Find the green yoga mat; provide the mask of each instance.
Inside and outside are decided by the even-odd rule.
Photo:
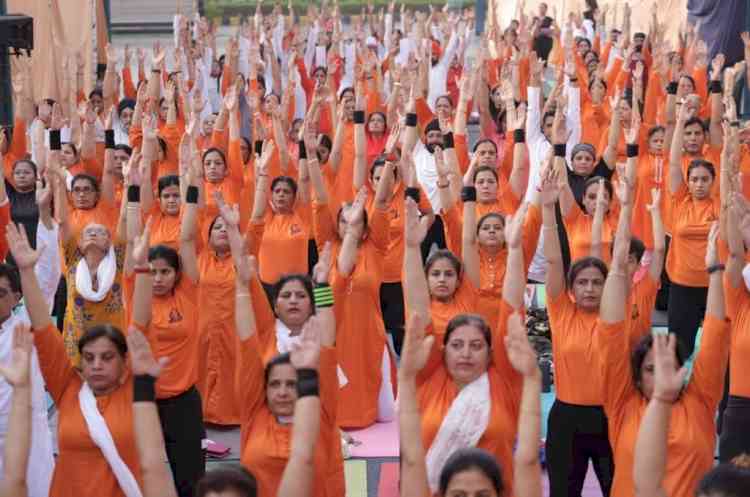
[[[346,497],[368,497],[367,492],[367,462],[363,460],[349,460],[345,462]]]

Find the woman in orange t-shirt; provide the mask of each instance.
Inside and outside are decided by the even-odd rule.
[[[602,289],[607,272],[606,263],[594,257],[585,257],[573,261],[565,278],[560,244],[558,236],[545,236],[544,255],[547,261],[546,290],[555,368],[556,399],[550,412],[546,448],[551,496],[580,495],[591,458],[603,494],[608,495],[612,483],[613,459],[607,432],[607,420],[602,407],[601,383],[591,374],[599,362],[593,346]],[[541,197],[542,203],[543,230],[548,233],[556,233],[555,205],[560,195],[559,175],[564,175],[564,157],[555,157],[555,168],[547,170],[543,178]]]
[[[477,314],[459,313],[452,316],[442,337],[435,336],[429,356],[416,379],[418,402],[423,415],[422,438],[425,447],[429,447],[426,459],[428,478],[433,493],[438,475],[448,456],[457,450],[477,447],[490,451],[509,472],[505,474],[504,487],[511,488],[513,446],[516,435],[521,379],[509,362],[503,342],[506,337],[508,317],[522,306],[525,281],[520,277],[523,265],[523,250],[521,246],[523,212],[511,224],[509,231],[508,265],[514,268],[506,273],[503,290],[503,298],[499,299],[499,315],[493,331],[487,322]],[[426,223],[419,220],[414,202],[409,198],[406,207],[405,235],[407,247],[405,265],[419,263],[419,245],[428,228]],[[431,313],[427,283],[423,275],[414,274],[411,282],[407,274],[406,296],[410,311],[416,314],[421,322],[429,323]],[[434,325],[429,334],[436,335]]]
[[[273,146],[269,143],[258,165],[253,209],[248,230],[252,232],[253,245],[258,248],[258,258],[260,278],[270,295],[270,290],[283,275],[289,273],[304,274],[308,273],[308,246],[312,231],[312,223],[309,199],[309,181],[307,175],[306,160],[300,160],[300,175],[299,182],[287,176],[276,176],[270,183],[270,203],[267,194],[269,176],[266,166],[270,157],[268,150]]]
[[[119,329],[107,324],[96,325],[86,330],[77,344],[81,359],[80,371],[74,368],[68,358],[62,337],[50,320],[48,304],[41,292],[34,270],[39,254],[30,247],[25,232],[10,228],[7,235],[12,254],[19,268],[22,287],[34,334],[34,342],[45,384],[57,407],[59,414],[58,434],[59,448],[50,494],[61,497],[124,497],[140,486],[141,470],[137,455],[133,426],[133,381],[127,365],[127,347],[124,335]],[[121,478],[116,477],[113,467],[117,467]]]
[[[318,344],[322,346],[320,358],[320,403],[321,409],[320,428],[312,464],[316,474],[313,495],[317,497],[343,497],[345,493],[343,464],[340,435],[336,420],[339,385],[335,345],[337,331],[333,308],[333,295],[327,283],[330,260],[330,248],[323,253],[322,262],[315,269],[316,290],[312,291],[312,283],[307,276],[291,276],[281,288],[276,308],[293,330],[283,333],[277,320],[277,326],[269,326],[268,317],[262,318],[266,323],[257,321],[254,309],[265,297],[257,282],[257,272],[253,258],[244,255],[242,239],[235,225],[229,227],[233,255],[238,271],[235,296],[238,358],[235,378],[238,398],[241,408],[241,462],[257,478],[259,495],[276,495],[291,449],[292,424],[295,408],[297,380],[294,358],[302,343],[311,339],[311,331],[320,333]],[[273,350],[267,345],[276,342]]]
[[[628,229],[618,229],[611,270],[605,282],[596,336],[596,349],[599,354],[599,374],[594,370],[589,371],[589,378],[599,375],[602,379],[602,390],[615,460],[615,472],[611,497],[630,497],[639,493],[634,486],[634,452],[639,429],[650,399],[659,393],[654,388],[655,347],[653,334],[644,335],[630,354],[628,341],[626,312],[627,292],[627,255],[630,242]],[[704,272],[708,273],[709,287],[700,348],[694,362],[689,383],[682,388],[672,407],[667,447],[668,462],[663,480],[664,494],[673,497],[693,497],[699,479],[714,465],[716,436],[715,415],[723,391],[730,341],[730,326],[725,317],[722,277],[724,265],[719,263],[717,244],[719,230],[716,222],[711,230],[704,258]],[[671,350],[677,357],[672,360],[675,368],[682,366],[688,354],[681,348]]]
[[[702,159],[697,159],[691,162],[685,178],[681,169],[681,164],[670,160],[669,171],[669,190],[672,197],[667,204],[666,227],[671,236],[671,241],[667,255],[666,268],[671,282],[668,305],[668,323],[670,331],[676,335],[691,354],[695,345],[697,331],[704,316],[709,279],[702,261],[702,255],[706,250],[707,238],[712,222],[719,220],[720,200],[717,195],[712,195],[712,190],[716,177],[716,170],[713,164]]]
[[[188,186],[179,251],[164,245],[152,245],[149,249],[150,221],[139,234],[140,205],[136,196],[139,186],[130,186],[128,193],[130,200],[127,207],[128,247],[125,265],[125,278],[144,273],[150,276],[146,285],[137,285],[133,291],[133,324],[143,330],[151,343],[156,357],[169,359],[161,374],[156,390],[156,399],[163,431],[167,441],[165,446],[175,484],[181,495],[189,495],[205,471],[205,457],[201,443],[205,437],[200,395],[197,390],[199,345],[198,322],[198,291],[199,275],[196,255],[195,218],[197,214],[198,186]],[[137,311],[146,308],[146,315]],[[146,188],[150,188],[150,182],[145,181]]]
[[[571,261],[588,257],[595,257],[606,262],[610,260],[611,247],[618,215],[617,209],[611,209],[613,193],[612,184],[606,179],[595,176],[585,180],[582,202],[585,209],[581,209],[577,202],[572,202],[567,212],[563,212],[563,220],[569,241]],[[571,188],[566,180],[562,188]]]
[[[666,132],[664,126],[654,126],[648,130],[646,139],[647,147],[646,153],[640,152],[636,168],[636,178],[633,205],[633,220],[632,227],[634,236],[641,240],[649,251],[654,250],[655,242],[653,235],[653,229],[650,212],[647,207],[651,200],[651,193],[653,189],[663,190],[667,163],[664,156],[664,147]],[[662,210],[667,199],[667,195],[661,195]]]

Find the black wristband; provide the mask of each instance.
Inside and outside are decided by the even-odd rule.
[[[127,198],[128,202],[132,202],[136,203],[140,202],[140,185],[129,185],[127,191]]]
[[[149,375],[135,375],[133,381],[133,402],[154,402],[156,398],[155,389],[156,378]]]
[[[637,144],[626,144],[626,156],[629,158],[638,157],[639,153],[639,145]]]
[[[678,87],[678,83],[673,81],[674,82],[671,82],[667,85],[666,90],[667,94],[672,95],[676,95],[677,93]]]
[[[61,150],[61,137],[60,130],[56,129],[51,129],[49,132],[50,150]]]
[[[461,198],[462,202],[475,202],[477,194],[476,188],[473,186],[463,186],[461,192]]]
[[[568,81],[571,83],[577,82],[578,80],[578,78],[576,77],[569,77]]]
[[[304,140],[299,140],[298,144],[298,148],[299,154],[298,152],[298,157],[300,160],[305,159],[306,161],[307,157],[307,152]]]
[[[449,133],[443,134],[443,149],[450,149],[454,148],[454,136],[452,132],[447,132]]]
[[[526,137],[525,133],[525,129],[517,129],[513,131],[513,135],[514,143],[525,143]]]
[[[404,192],[405,194],[405,198],[411,198],[415,201],[414,202],[418,204],[420,201],[420,189],[416,187],[407,187]]]
[[[297,389],[298,399],[307,396],[319,396],[319,385],[318,372],[313,369],[304,368],[297,370]]]
[[[114,130],[112,129],[106,129],[104,133],[104,137],[105,149],[113,149],[115,146],[115,139]]]
[[[187,187],[186,194],[186,203],[194,204],[198,203],[199,194],[199,190],[197,186],[191,185]]]
[[[362,110],[355,110],[353,113],[353,120],[354,124],[364,124],[365,122],[365,112]]]
[[[406,115],[405,122],[406,126],[410,127],[414,127],[416,126],[418,121],[417,118],[417,114],[415,113],[407,113]]]
[[[254,151],[256,155],[262,155],[263,142],[262,140],[258,140],[254,142]]]
[[[708,274],[711,274],[717,271],[724,271],[725,269],[725,265],[720,263],[708,267],[707,270]]]
[[[719,94],[723,93],[722,81],[718,80],[712,80],[709,84],[709,89],[711,94]]]
[[[730,126],[735,128],[739,128],[741,123],[740,122],[739,120],[733,120],[735,121],[730,121]]]
[[[554,144],[553,146],[554,152],[554,156],[557,157],[566,157],[567,144]]]

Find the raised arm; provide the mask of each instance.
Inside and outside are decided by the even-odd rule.
[[[344,215],[346,219],[346,230],[337,259],[338,273],[347,278],[353,271],[356,264],[359,251],[358,249],[364,227],[365,204],[367,197],[367,190],[363,187],[357,194],[353,203],[350,208],[345,211]]]
[[[508,250],[505,275],[503,285],[503,298],[511,307],[517,311],[522,311],[524,304],[523,298],[526,287],[525,270],[528,266],[528,261],[524,261],[524,252],[523,239],[525,235],[524,230],[524,226],[529,206],[529,203],[524,203],[512,217],[510,216],[506,219],[505,234],[505,240]]]
[[[676,359],[676,338],[674,334],[666,335],[654,334],[653,339],[654,377],[654,390],[641,423],[635,448],[633,474],[636,497],[668,497],[662,485],[666,472],[668,437],[672,405],[679,398],[687,372],[686,367],[678,367]]]
[[[684,181],[682,169],[682,161],[685,123],[692,117],[692,112],[688,107],[687,103],[683,103],[679,110],[675,124],[675,128],[672,139],[669,160],[669,190],[672,195],[676,194],[680,189]]]
[[[33,337],[27,326],[19,323],[15,325],[13,332],[13,345],[10,364],[0,364],[0,373],[7,383],[12,386],[12,397],[10,411],[7,420],[7,432],[4,453],[3,476],[0,482],[0,497],[27,497],[27,486],[26,481],[32,435],[31,430],[32,409],[30,367],[33,342]]]
[[[194,173],[189,172],[189,185],[186,190],[184,209],[182,215],[180,233],[180,241],[179,252],[184,276],[189,278],[192,282],[197,283],[200,279],[200,274],[198,266],[197,255],[196,242],[198,218],[198,202],[199,192],[197,184],[200,180]]]
[[[525,132],[526,114],[526,105],[523,102],[516,107],[512,106],[506,111],[508,115],[508,121],[510,125],[509,130],[514,135],[513,156],[513,162],[509,180],[513,193],[517,198],[522,199],[525,197],[529,179],[529,169],[528,152],[526,144]]]
[[[545,258],[547,262],[546,289],[548,298],[554,298],[561,294],[566,289],[562,253],[558,233],[558,227],[555,212],[555,206],[560,194],[559,174],[565,174],[556,168],[548,167],[542,176],[541,197],[544,240],[543,246]]]
[[[615,169],[617,160],[617,148],[622,128],[621,122],[622,116],[620,105],[621,97],[619,94],[610,98],[611,114],[611,120],[608,132],[607,144],[605,149],[602,153],[602,159],[610,170]]]
[[[602,244],[604,216],[609,204],[604,194],[606,190],[604,184],[604,180],[603,178],[598,181],[599,185],[593,218],[591,232],[591,240],[589,256],[603,259],[603,249]]]
[[[405,229],[404,233],[405,245],[403,268],[404,279],[403,283],[404,289],[404,299],[406,307],[410,312],[415,313],[422,322],[428,323],[430,319],[430,297],[423,265],[420,246],[429,228],[430,216],[424,216],[420,218],[417,204],[410,198],[406,198],[405,203]]]
[[[354,116],[354,154],[353,177],[353,188],[357,191],[365,185],[368,172],[367,155],[367,144],[365,132],[365,122],[366,118],[365,114],[364,99],[365,98],[363,85],[359,84],[356,92]]]
[[[427,362],[435,339],[434,335],[425,335],[425,327],[429,321],[424,319],[422,315],[416,313],[410,315],[408,319],[398,375],[399,407],[398,411],[401,471],[401,494],[406,496],[425,497],[431,494],[428,482],[425,460],[425,451],[422,440],[421,415],[417,400],[417,376]]]
[[[462,191],[463,203],[462,247],[462,253],[464,277],[468,278],[475,288],[480,288],[481,284],[479,247],[477,239],[476,191],[475,186],[464,186]]]
[[[156,403],[155,384],[160,374],[164,361],[157,361],[154,357],[147,339],[137,328],[131,327],[127,335],[128,349],[133,376],[133,430],[141,471],[143,497],[178,497],[169,467],[165,463],[164,439]]]
[[[297,398],[294,408],[293,425],[289,458],[283,474],[277,494],[280,497],[308,497],[312,494],[313,480],[315,472],[314,458],[315,448],[320,428],[321,399],[319,393],[319,379],[318,374],[321,349],[321,330],[317,317],[312,317],[306,322],[302,331],[300,343],[290,353],[290,361],[297,371]]]
[[[723,93],[721,84],[722,78],[722,72],[725,61],[724,54],[720,53],[713,58],[711,65],[711,77],[709,86],[710,90],[710,110],[709,133],[710,143],[715,146],[721,146],[723,142],[722,117],[724,113],[723,98]]]
[[[542,497],[541,472],[541,466],[539,460],[539,446],[541,419],[540,393],[541,389],[541,375],[535,352],[530,343],[524,326],[518,313],[513,313],[508,320],[508,332],[505,339],[505,346],[508,358],[515,370],[523,376],[523,383],[520,404],[520,414],[518,418],[517,443],[514,454],[514,467],[513,482],[515,495],[519,497]]]
[[[617,186],[617,195],[620,200],[621,208],[614,244],[611,266],[604,287],[600,307],[600,319],[605,323],[617,323],[626,319],[626,306],[622,303],[627,301],[628,295],[627,268],[627,260],[630,248],[631,239],[630,222],[632,214],[632,190],[624,181],[620,181]]]

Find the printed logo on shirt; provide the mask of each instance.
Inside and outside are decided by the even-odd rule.
[[[389,212],[390,219],[393,220],[397,220],[399,217],[399,210],[395,208],[392,208]]]
[[[175,309],[171,309],[169,315],[169,323],[174,323],[181,322],[183,318],[179,310]]]
[[[638,319],[640,315],[640,313],[637,305],[635,303],[632,305],[631,318],[634,321]]]
[[[292,224],[290,227],[290,236],[294,236],[301,233],[302,232],[302,228],[297,224]]]

